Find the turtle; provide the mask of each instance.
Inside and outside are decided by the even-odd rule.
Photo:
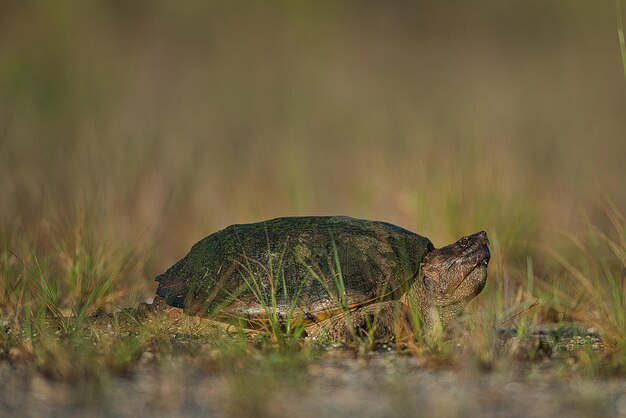
[[[158,283],[155,301],[177,308],[182,308],[186,314],[204,317],[250,329],[268,329],[274,324],[299,325],[304,334],[316,338],[324,335],[341,342],[368,335],[378,341],[391,340],[414,330],[417,326],[411,315],[417,313],[418,323],[423,331],[445,328],[485,286],[490,253],[488,235],[483,231],[462,238],[452,244],[437,249],[429,239],[390,223],[342,216],[307,216],[303,217],[283,217],[256,223],[235,224],[210,235],[195,244],[186,256],[155,278]]]

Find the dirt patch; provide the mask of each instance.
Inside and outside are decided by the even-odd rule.
[[[29,368],[4,364],[0,368],[0,415],[33,417],[56,416],[132,417],[149,415],[153,417],[228,416],[332,417],[430,416],[434,417],[477,416],[537,417],[542,416],[626,416],[626,380],[595,380],[578,376],[570,370],[566,380],[560,376],[563,364],[552,361],[521,364],[504,371],[485,373],[471,367],[459,370],[425,368],[416,358],[393,351],[363,354],[342,350],[332,350],[307,363],[285,365],[263,357],[256,359],[257,367],[235,361],[225,367],[213,369],[184,356],[176,357],[159,367],[148,354],[142,359],[143,365],[131,376],[75,384],[48,379]]]

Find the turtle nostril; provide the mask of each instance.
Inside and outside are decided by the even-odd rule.
[[[476,234],[482,238],[482,239],[486,241],[487,245],[489,245],[489,239],[487,233],[484,231],[482,231]]]

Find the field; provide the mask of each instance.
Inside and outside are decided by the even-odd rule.
[[[295,416],[461,416],[481,413],[496,416],[604,416],[626,414],[626,51],[623,34],[626,11],[619,1],[405,2],[396,3],[318,1],[314,2],[115,2],[0,2],[0,416],[134,416]],[[417,340],[419,349],[361,343],[329,347],[278,332],[251,336],[195,318],[118,314],[153,299],[156,276],[186,254],[196,241],[229,225],[288,216],[333,214],[388,221],[429,237],[439,247],[476,231],[487,230],[493,247],[486,288],[470,305],[453,335],[434,341]],[[595,330],[604,347],[563,351],[536,339],[532,331],[544,326],[570,327],[573,322]],[[519,335],[502,343],[498,329],[514,329]],[[101,319],[117,311],[114,322]]]

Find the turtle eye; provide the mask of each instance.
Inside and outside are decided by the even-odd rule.
[[[468,237],[464,237],[459,240],[459,245],[461,248],[465,248],[469,246],[469,239]]]

